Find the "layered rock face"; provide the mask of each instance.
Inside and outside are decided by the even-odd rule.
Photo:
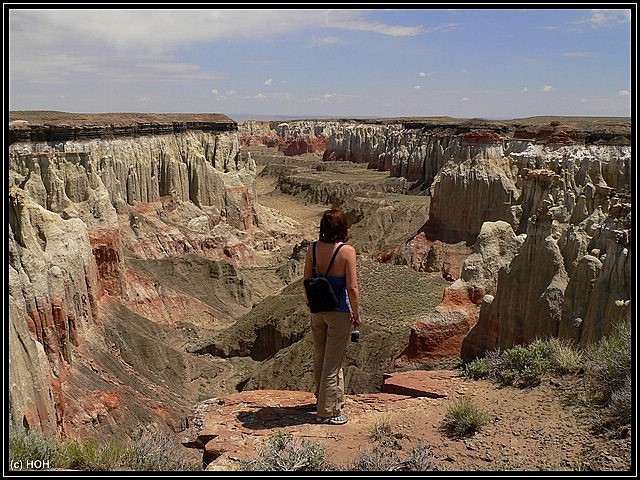
[[[393,362],[394,368],[405,368],[417,365],[436,364],[439,360],[461,356],[461,348],[472,330],[477,324],[481,313],[479,307],[484,299],[496,294],[498,274],[504,269],[508,267],[519,250],[524,240],[524,236],[516,236],[509,223],[502,221],[484,223],[474,245],[472,253],[464,260],[461,277],[445,289],[442,301],[435,310],[413,325],[408,345]]]
[[[240,141],[242,145],[262,145],[272,147],[276,147],[287,156],[294,156],[309,153],[316,153],[323,154],[326,148],[327,124],[311,124],[294,122],[290,124],[286,123],[248,121],[242,123]]]
[[[24,121],[12,124],[12,142],[9,148],[9,326],[11,350],[9,366],[12,414],[19,423],[45,432],[70,435],[101,428],[110,433],[124,431],[123,425],[135,425],[157,416],[164,424],[174,424],[189,405],[180,396],[181,382],[189,382],[187,360],[169,340],[167,347],[150,339],[166,329],[184,324],[215,330],[231,322],[237,308],[250,308],[251,297],[237,271],[238,266],[264,264],[264,254],[277,247],[279,238],[289,242],[299,236],[292,226],[255,203],[255,163],[240,151],[235,124],[226,117],[189,123],[121,127],[122,131],[109,124],[89,126],[34,125]],[[204,279],[228,279],[239,286],[233,303],[227,303],[204,286],[199,302],[192,299],[198,292],[180,292],[140,274],[142,268],[159,270],[167,260],[193,255],[206,259],[188,266],[188,270],[204,269]],[[129,366],[147,360],[166,364],[167,371],[186,368],[173,385],[162,385],[158,376],[127,372]],[[165,404],[146,409],[154,396],[165,398]],[[128,336],[114,341],[113,331],[129,331]],[[132,341],[148,345],[139,351],[130,350]],[[133,260],[146,263],[133,271]],[[179,264],[174,262],[175,276],[179,278]],[[138,332],[133,324],[148,325]]]
[[[97,303],[101,295],[98,285],[97,270],[86,225],[79,219],[64,219],[58,214],[50,211],[33,201],[25,190],[12,186],[9,196],[9,301],[10,360],[9,364],[11,411],[23,425],[40,429],[49,435],[57,432],[65,403],[61,389],[67,366],[73,362],[73,346],[78,347],[83,335],[87,335],[98,320]]]

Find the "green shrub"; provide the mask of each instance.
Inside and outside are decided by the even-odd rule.
[[[436,471],[441,470],[434,460],[433,452],[424,444],[421,441],[415,448],[414,446],[403,461],[396,452],[377,445],[371,450],[365,449],[361,449],[358,457],[349,467],[349,471]]]
[[[195,463],[184,457],[181,451],[182,448],[173,435],[167,432],[162,431],[157,425],[152,424],[140,429],[133,435],[131,445],[126,454],[124,460],[129,469],[139,471],[187,471],[202,470],[201,463]]]
[[[28,466],[37,460],[39,465],[48,465],[44,468],[57,468],[84,471],[112,471],[116,470],[159,471],[180,471],[201,470],[201,464],[188,461],[182,458],[179,445],[173,436],[168,433],[162,433],[158,427],[152,426],[139,430],[128,446],[98,443],[95,439],[90,438],[84,441],[72,440],[61,441],[45,437],[40,431],[26,431],[23,427],[10,422],[9,429],[10,470],[29,470]]]
[[[596,402],[604,404],[609,402],[614,392],[624,387],[625,381],[631,370],[631,330],[629,322],[624,322],[615,326],[611,334],[605,337],[587,349],[585,371],[591,397]]]
[[[349,467],[349,471],[392,471],[397,470],[400,463],[400,461],[395,451],[390,451],[380,446],[376,445],[372,450],[361,449],[357,459]]]
[[[488,422],[488,415],[482,411],[467,397],[460,397],[454,401],[449,408],[445,417],[444,426],[446,432],[451,436],[455,438],[462,438],[472,435]]]
[[[506,362],[506,368],[502,369],[497,369],[495,373],[501,384],[506,385],[510,385],[514,384],[521,387],[534,386],[540,383],[540,379],[543,374],[548,371],[551,365],[551,361],[549,355],[548,344],[544,342],[536,341],[527,347],[517,346],[503,352],[503,356]]]
[[[522,387],[534,386],[539,384],[543,375],[550,372],[565,373],[575,373],[581,371],[582,353],[568,341],[554,338],[544,340],[538,339],[526,347],[519,345],[503,351],[498,349],[487,352],[483,358],[476,359],[463,366],[461,374],[466,377],[473,379],[488,378],[501,384]]]
[[[631,420],[631,404],[632,400],[631,389],[631,378],[628,374],[625,379],[624,386],[618,389],[612,393],[608,408],[605,410],[604,415],[600,418],[599,427],[607,430],[620,428],[630,424]],[[620,432],[625,433],[624,428]]]
[[[55,464],[57,467],[75,470],[90,471],[111,471],[121,466],[121,461],[126,452],[113,445],[99,445],[95,439],[90,438],[82,443],[76,440],[72,440],[62,443],[57,453]]]
[[[584,360],[583,352],[575,346],[574,342],[564,339],[552,338],[545,341],[548,345],[552,370],[560,374],[577,373],[582,372]]]
[[[476,359],[466,364],[462,368],[462,375],[468,378],[476,380],[491,377],[493,370],[493,366],[490,360],[491,359],[485,358]]]
[[[420,442],[417,446],[412,448],[407,458],[402,463],[402,468],[399,470],[410,471],[438,471],[443,469],[438,467],[437,463],[434,460],[434,454],[424,443]]]
[[[611,333],[588,348],[585,354],[585,378],[589,399],[604,408],[599,419],[600,426],[604,428],[616,428],[631,423],[631,369],[632,363],[631,340],[631,326],[630,319],[626,320],[615,325]]]
[[[53,439],[45,437],[40,431],[28,431],[21,425],[15,425],[12,421],[9,424],[9,470],[21,471],[30,470],[29,466],[36,460],[52,467],[56,466],[55,462],[57,453],[60,445]]]
[[[374,441],[383,443],[389,441],[389,439],[393,437],[393,433],[390,421],[386,415],[375,417],[371,428],[369,437]]]
[[[283,432],[278,432],[271,435],[266,445],[259,450],[258,458],[252,459],[241,460],[239,466],[239,470],[246,471],[318,471],[330,468],[325,464],[325,454],[324,449],[320,446],[304,439],[299,440],[290,435]]]
[[[580,350],[571,342],[565,339],[551,338],[543,340],[537,339],[526,347],[519,346],[503,351],[497,349],[487,352],[485,356],[467,363],[461,368],[461,375],[473,379],[486,378],[503,384],[524,387],[537,385],[545,373],[570,374],[584,374],[588,402],[604,407],[595,415],[597,427],[608,430],[620,429],[620,435],[625,435],[631,420],[631,363],[632,359],[631,344],[631,320],[629,318],[613,326],[609,334],[584,350]]]

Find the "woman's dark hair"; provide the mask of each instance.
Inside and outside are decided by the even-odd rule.
[[[320,227],[319,240],[325,242],[331,243],[344,242],[348,241],[348,226],[346,214],[341,209],[333,208],[325,211],[320,222]]]

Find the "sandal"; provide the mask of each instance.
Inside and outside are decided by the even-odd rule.
[[[342,414],[338,416],[328,417],[319,417],[319,421],[324,424],[341,425],[347,423],[348,419],[344,414]]]

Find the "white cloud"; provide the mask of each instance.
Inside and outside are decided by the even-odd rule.
[[[111,80],[120,83],[127,81],[153,82],[162,81],[185,82],[201,80],[217,80],[223,78],[222,73],[203,68],[195,64],[177,60],[170,53],[179,48],[225,39],[256,37],[261,39],[309,29],[367,31],[393,36],[410,36],[423,32],[423,27],[367,22],[368,10],[248,9],[142,9],[136,8],[78,9],[45,8],[41,9],[13,9],[7,14],[10,38],[9,47],[9,60],[12,82],[22,82],[70,85],[75,74],[99,77],[100,81]],[[338,41],[337,37],[328,35],[319,37],[319,43],[327,45]]]
[[[470,100],[469,97],[463,97],[459,100],[462,102],[468,102]]]
[[[526,86],[525,86],[519,91],[523,93],[528,91],[528,87]]]
[[[274,99],[275,98],[279,101],[284,101],[289,102],[295,99],[294,98],[290,93],[280,93],[282,94],[278,94],[274,95]]]
[[[626,90],[620,90],[617,92],[618,96],[626,96],[630,95],[630,92]]]
[[[270,86],[273,82],[273,79],[271,78],[270,78],[264,82],[265,87],[266,86]]]
[[[330,45],[338,43],[338,38],[334,36],[326,36],[328,37],[317,38],[313,38],[310,43],[312,47]]]
[[[544,85],[541,90],[544,92],[548,92],[552,91],[552,85]]]
[[[425,32],[424,28],[421,26],[414,27],[376,23],[363,21],[351,21],[347,22],[340,22],[333,25],[334,27],[341,28],[348,30],[366,31],[386,35],[397,37],[414,36]]]
[[[327,92],[318,96],[314,96],[308,97],[302,100],[303,102],[307,102],[321,104],[326,104],[328,100],[336,99],[341,98],[339,99],[344,99],[344,95],[339,95],[334,92]]]
[[[27,52],[27,46],[21,44],[11,49],[9,61],[12,81],[48,84],[65,84],[80,76],[102,82],[109,80],[120,83],[138,81],[149,82],[176,81],[185,82],[201,80],[217,80],[223,78],[222,73],[204,70],[197,64],[180,61],[169,55],[137,52],[133,49],[115,56],[107,54],[93,46],[88,46],[84,51],[81,46],[74,49],[62,46],[60,51],[73,53],[53,53],[55,47],[51,45],[35,47]]]
[[[428,32],[447,32],[452,31],[457,29],[462,25],[459,23],[448,23],[429,29],[425,30]]]
[[[295,31],[303,31],[313,28],[366,31],[392,36],[414,36],[424,32],[423,27],[379,23],[366,20],[367,10],[332,9],[328,10],[288,9],[149,9],[121,8],[117,9],[21,9],[11,10],[9,16],[10,35],[18,40],[14,44],[46,46],[50,44],[77,46],[95,42],[124,51],[133,48],[147,51],[164,52],[183,46],[226,38],[274,36]],[[331,36],[320,38],[322,44],[335,43],[338,38]]]
[[[203,71],[199,65],[188,63],[174,61],[170,59],[164,60],[160,59],[156,59],[149,62],[140,62],[136,65],[143,74],[161,80],[182,80],[197,79],[208,80],[222,78],[220,73]]]
[[[417,74],[421,77],[427,77],[431,76],[436,72],[419,72],[419,74]]]
[[[590,17],[584,20],[575,23],[585,23],[590,25],[594,28],[599,28],[624,23],[630,23],[631,19],[631,10],[601,9],[593,9]]]
[[[420,90],[421,89],[421,85],[415,85],[413,88],[416,90]]]
[[[231,89],[224,93],[220,93],[218,89],[213,89],[212,88],[211,93],[215,100],[223,100],[236,96],[237,92],[235,90]]]

